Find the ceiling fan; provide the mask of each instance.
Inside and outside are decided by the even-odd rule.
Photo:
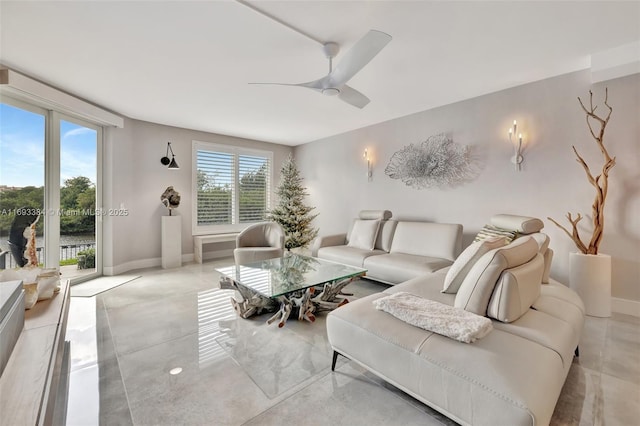
[[[340,49],[338,43],[328,42],[323,44],[323,51],[329,62],[329,73],[320,79],[311,82],[295,84],[279,83],[248,83],[251,84],[260,84],[294,86],[308,88],[328,96],[336,96],[343,101],[358,108],[362,108],[370,102],[369,98],[346,84],[349,80],[370,62],[392,39],[391,35],[375,30],[371,30],[358,41],[342,58],[339,64],[334,69],[332,63]]]

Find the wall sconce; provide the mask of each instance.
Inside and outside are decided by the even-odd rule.
[[[366,148],[364,151],[363,158],[366,160],[367,164],[367,175],[368,181],[372,181],[372,174],[371,159],[368,153],[368,151]]]
[[[515,119],[513,122],[513,127],[508,130],[509,139],[510,143],[514,145],[515,154],[510,161],[515,165],[515,171],[521,171],[521,163],[523,162],[523,158],[521,150],[522,150],[522,142],[523,140],[522,133],[518,133],[518,142],[516,146],[513,139],[517,133],[517,122]]]
[[[166,166],[168,165],[168,169],[176,170],[180,168],[175,159],[175,155],[172,150],[170,141],[167,144],[167,148],[166,155],[160,159],[161,163]],[[169,152],[171,152],[172,157],[173,158],[169,159],[168,154],[169,156]]]

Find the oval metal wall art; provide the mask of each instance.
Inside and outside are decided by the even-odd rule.
[[[394,153],[385,169],[385,174],[393,179],[399,179],[407,185],[416,189],[422,189],[434,187],[444,188],[456,186],[477,176],[477,171],[473,164],[469,147],[456,144],[452,139],[443,134],[438,134],[430,137],[425,141],[419,144],[411,144]]]

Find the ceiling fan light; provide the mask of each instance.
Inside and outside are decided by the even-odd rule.
[[[340,92],[340,90],[336,88],[326,88],[322,90],[323,95],[328,96],[337,96]]]

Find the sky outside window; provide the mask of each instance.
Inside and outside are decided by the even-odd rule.
[[[12,187],[43,186],[44,182],[44,144],[45,118],[41,115],[5,104],[0,104],[0,184]],[[96,180],[97,136],[96,131],[61,119],[60,125],[61,133],[61,186],[68,179],[80,176],[88,177],[95,184]]]

